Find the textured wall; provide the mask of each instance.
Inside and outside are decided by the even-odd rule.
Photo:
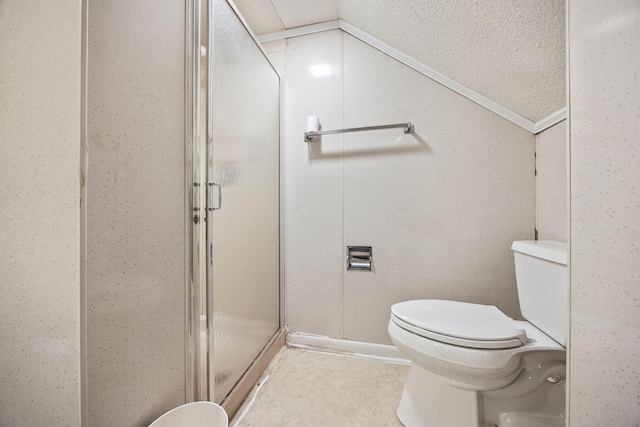
[[[93,427],[113,425],[126,427],[147,425],[162,413],[185,402],[184,230],[184,2],[141,0],[89,1],[88,137],[89,141],[87,298],[89,423]]]
[[[523,1],[501,0],[497,1],[441,0],[404,0],[398,1],[376,0],[338,0],[340,18],[378,38],[443,74],[534,121],[539,120],[565,106],[565,0]]]
[[[286,63],[286,150],[285,169],[287,317],[291,330],[371,342],[389,343],[386,327],[392,303],[409,299],[437,298],[494,304],[512,316],[519,316],[510,243],[516,239],[533,239],[535,217],[534,136],[338,30],[288,40]],[[321,137],[322,141],[307,145],[302,141],[307,115],[319,115],[324,130],[411,121],[416,125],[416,136],[404,135],[400,129]],[[374,272],[345,272],[345,247],[349,245],[373,245]],[[331,74],[314,78],[311,71],[323,63]]]
[[[640,65],[640,3],[635,0],[608,1],[604,0],[570,0],[569,5],[571,168],[571,331],[570,364],[570,425],[576,427],[603,426],[637,426],[640,419],[640,314],[640,246],[638,242],[640,231],[640,123],[640,87],[638,76]]]
[[[568,235],[567,196],[567,129],[566,120],[558,124],[537,135],[536,136],[536,227],[540,240],[552,240],[567,242]]]
[[[343,260],[344,255],[342,227],[343,217],[342,194],[342,135],[324,138],[321,144],[306,144],[303,139],[307,116],[315,115],[320,117],[322,128],[326,130],[342,127],[342,93],[341,89],[342,73],[342,33],[338,30],[288,40],[286,53],[285,100],[285,197],[285,270],[286,320],[291,330],[342,338]],[[331,74],[315,79],[310,73],[310,65],[326,64],[330,69]]]
[[[77,0],[52,2],[37,0],[0,0],[0,182],[0,280],[2,288],[0,302],[0,426],[78,426],[80,421],[80,335],[80,299],[79,194],[81,39],[81,2]]]

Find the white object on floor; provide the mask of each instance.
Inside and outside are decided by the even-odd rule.
[[[149,427],[176,427],[180,426],[199,427],[228,427],[228,416],[222,407],[212,402],[206,402],[196,402],[185,404],[171,410],[164,414],[152,423]]]

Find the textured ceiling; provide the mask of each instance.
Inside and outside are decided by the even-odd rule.
[[[233,0],[235,4],[240,11],[243,17],[254,33],[258,35],[281,31],[285,28],[279,16],[270,0]]]
[[[254,33],[258,35],[281,31],[287,29],[333,20],[339,19],[338,10],[338,4],[336,0],[232,0],[235,4]]]
[[[335,20],[339,18],[338,11],[338,3],[334,0],[271,0],[284,25],[287,29],[331,20]]]
[[[420,61],[426,65],[533,121],[539,120],[565,106],[565,0],[558,0],[339,0],[340,18]]]
[[[262,31],[266,21],[278,14],[280,28],[290,28],[339,18],[353,25],[452,79],[533,121],[542,119],[565,106],[565,0],[288,0],[239,0],[235,2],[257,35],[276,30]],[[252,12],[259,4],[268,8],[270,2],[273,9],[269,14]]]

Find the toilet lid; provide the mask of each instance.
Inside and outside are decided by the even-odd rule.
[[[392,305],[392,319],[398,326],[425,337],[439,341],[464,347],[492,349],[509,348],[521,346],[528,341],[525,331],[521,328],[511,319],[494,306],[442,300],[413,300]]]

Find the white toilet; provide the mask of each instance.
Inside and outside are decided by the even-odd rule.
[[[441,300],[425,300],[407,301],[393,305],[388,329],[392,342],[411,359],[412,363],[397,413],[399,419],[406,427],[471,427],[500,426],[521,427],[564,426],[565,391],[564,384],[566,360],[565,351],[568,323],[568,289],[566,244],[552,241],[515,241],[513,246],[518,295],[522,314],[528,321],[515,321],[493,306]]]

